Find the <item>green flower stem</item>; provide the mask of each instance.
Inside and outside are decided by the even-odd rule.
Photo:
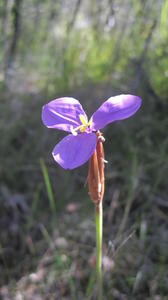
[[[97,205],[96,206],[96,266],[97,280],[97,284],[98,300],[102,300],[102,236],[103,232],[102,221],[102,201],[99,201],[101,202]]]

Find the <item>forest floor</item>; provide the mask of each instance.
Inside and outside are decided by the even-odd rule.
[[[66,172],[53,163],[50,153],[57,141],[61,139],[62,133],[48,130],[42,126],[40,117],[42,105],[46,102],[46,95],[41,96],[35,91],[23,94],[22,89],[11,93],[7,92],[2,96],[1,110],[2,114],[1,120],[0,177],[0,275],[0,300],[41,300],[96,299],[95,270],[95,240],[94,207],[88,197],[87,184],[87,165],[71,172]],[[167,112],[167,103],[158,104],[149,93],[144,91],[144,102],[141,110],[131,119],[111,125],[103,132],[106,138],[105,147],[106,158],[109,162],[106,167],[106,187],[104,203],[103,279],[104,300],[168,300],[168,253],[167,249],[168,233],[168,221],[167,217],[168,205],[168,188],[167,184],[168,164],[167,156],[168,140],[165,130],[168,125]],[[113,95],[117,94],[117,89],[112,91],[110,85],[102,85],[88,86],[76,92],[71,91],[69,95],[81,100],[84,107],[91,112],[104,100]],[[44,162],[48,172],[55,200],[55,206],[47,193],[40,162]]]

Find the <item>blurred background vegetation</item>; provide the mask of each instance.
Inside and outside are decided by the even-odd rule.
[[[41,106],[50,100],[62,96],[71,96],[80,100],[89,115],[108,97],[121,93],[134,93],[144,100],[141,110],[131,119],[113,124],[104,131],[105,139],[105,152],[108,163],[106,167],[106,190],[104,202],[104,252],[103,257],[104,279],[104,299],[128,300],[141,299],[168,300],[168,253],[167,249],[168,237],[168,188],[167,184],[168,164],[168,139],[167,135],[168,119],[168,0],[124,0],[64,0],[0,0],[0,134],[1,138],[0,151],[0,299],[39,299],[96,299],[95,290],[94,266],[95,262],[94,208],[88,197],[87,178],[87,164],[73,171],[65,171],[55,164],[51,155],[53,147],[63,136],[62,132],[45,129],[41,122]]]

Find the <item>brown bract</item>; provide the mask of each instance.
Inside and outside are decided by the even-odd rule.
[[[97,205],[102,201],[104,193],[104,156],[103,139],[102,134],[98,130],[96,134],[97,136],[97,143],[96,148],[94,152],[89,161],[89,171],[88,175],[89,193],[90,197],[94,204]]]

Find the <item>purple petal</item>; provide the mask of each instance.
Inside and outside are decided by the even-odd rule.
[[[113,97],[110,98],[102,104],[98,110],[92,115],[91,120],[91,128],[92,130],[96,130],[100,129],[104,127],[109,123],[127,118],[133,115],[138,110],[141,105],[141,100],[139,97],[132,95],[126,95],[122,94],[124,95],[120,95]]]
[[[76,135],[78,136],[69,135],[62,139],[55,147],[52,154],[56,162],[61,165],[64,169],[73,169],[85,163],[90,157],[93,153],[96,147],[97,138],[95,133],[83,133],[81,134]]]
[[[59,98],[54,100],[43,106],[42,111],[42,120],[45,126],[49,128],[55,128],[66,131],[71,132],[70,128],[71,126],[76,127],[80,125],[81,125],[80,118],[79,120],[79,115],[83,115],[87,122],[87,117],[79,101],[73,98],[67,97],[62,97],[64,98]]]

